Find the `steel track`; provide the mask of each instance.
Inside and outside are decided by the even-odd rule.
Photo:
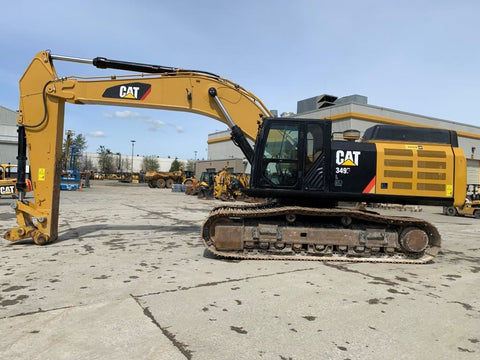
[[[269,203],[265,204],[231,205],[217,207],[212,210],[202,226],[202,239],[207,250],[216,256],[231,259],[281,260],[349,262],[390,263],[417,264],[424,264],[433,261],[440,250],[441,238],[439,233],[435,226],[428,222],[418,218],[386,216],[374,212],[351,209],[333,208],[314,208],[291,206],[278,206]],[[210,237],[211,228],[219,219],[255,219],[259,220],[276,216],[285,216],[290,213],[326,218],[333,217],[349,216],[355,219],[360,220],[368,224],[376,225],[380,224],[391,227],[401,228],[413,226],[425,230],[429,237],[429,245],[423,253],[414,255],[398,251],[388,254],[383,253],[355,256],[350,253],[314,254],[300,251],[292,254],[280,254],[273,251],[256,248],[252,250],[234,251],[220,251],[216,249],[214,243]]]

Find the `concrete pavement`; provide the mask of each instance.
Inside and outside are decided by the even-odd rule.
[[[437,225],[443,237],[443,251],[434,263],[426,265],[411,265],[284,261],[225,261],[206,256],[199,235],[202,221],[217,201],[206,201],[167,190],[151,189],[143,185],[95,181],[90,189],[61,193],[60,238],[54,243],[41,247],[30,242],[14,243],[0,242],[0,359],[384,359],[388,357],[400,359],[477,359],[480,353],[480,221],[472,218],[448,217],[440,214],[440,208],[424,207],[422,212],[410,215],[423,217]],[[4,232],[16,223],[8,199],[0,199],[0,232]],[[406,215],[394,210],[382,210],[388,214]]]

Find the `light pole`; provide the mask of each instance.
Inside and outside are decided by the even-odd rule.
[[[131,140],[132,146],[132,154],[131,169],[132,179],[133,177],[133,164],[134,148],[134,143],[136,142],[135,140]]]

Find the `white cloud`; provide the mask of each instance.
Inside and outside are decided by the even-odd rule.
[[[112,113],[104,113],[103,116],[110,119],[134,119],[139,120],[149,125],[148,130],[151,131],[156,131],[160,128],[164,126],[168,126],[173,128],[178,133],[185,133],[184,129],[180,126],[160,120],[154,119],[147,115],[143,115],[137,112],[126,110],[124,111],[116,111]]]
[[[105,132],[99,131],[95,131],[93,132],[87,133],[86,136],[100,138],[105,137],[107,136],[103,133]]]
[[[150,125],[148,129],[150,131],[157,131],[157,129],[161,127],[166,125],[166,123],[164,121],[151,119],[142,119],[144,122]]]
[[[177,126],[173,124],[168,124],[171,126],[178,132],[176,133],[184,133],[184,129],[180,126]]]
[[[129,119],[147,119],[150,117],[143,115],[140,114],[140,113],[128,110],[123,110],[125,111],[116,111],[112,114],[108,113],[104,113],[103,116],[107,118]]]

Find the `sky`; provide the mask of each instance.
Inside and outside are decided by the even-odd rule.
[[[472,125],[480,126],[478,107],[480,92],[480,2],[473,0],[442,1],[412,0],[315,1],[311,0],[172,1],[152,0],[80,1],[76,2],[56,1],[15,0],[1,3],[2,19],[0,23],[0,105],[17,111],[19,99],[18,81],[36,53],[49,48],[52,54],[91,59],[96,57],[209,71],[241,85],[261,99],[268,108],[284,112],[296,112],[297,101],[323,94],[330,94],[340,97],[355,94],[367,96],[369,104]],[[64,128],[86,136],[88,152],[96,152],[101,145],[116,153],[131,154],[134,139],[134,154],[177,157],[183,159],[206,159],[208,134],[228,129],[225,125],[213,119],[189,113],[96,105],[66,105]],[[98,70],[91,65],[55,61],[58,76],[91,76],[121,74],[120,70]]]

